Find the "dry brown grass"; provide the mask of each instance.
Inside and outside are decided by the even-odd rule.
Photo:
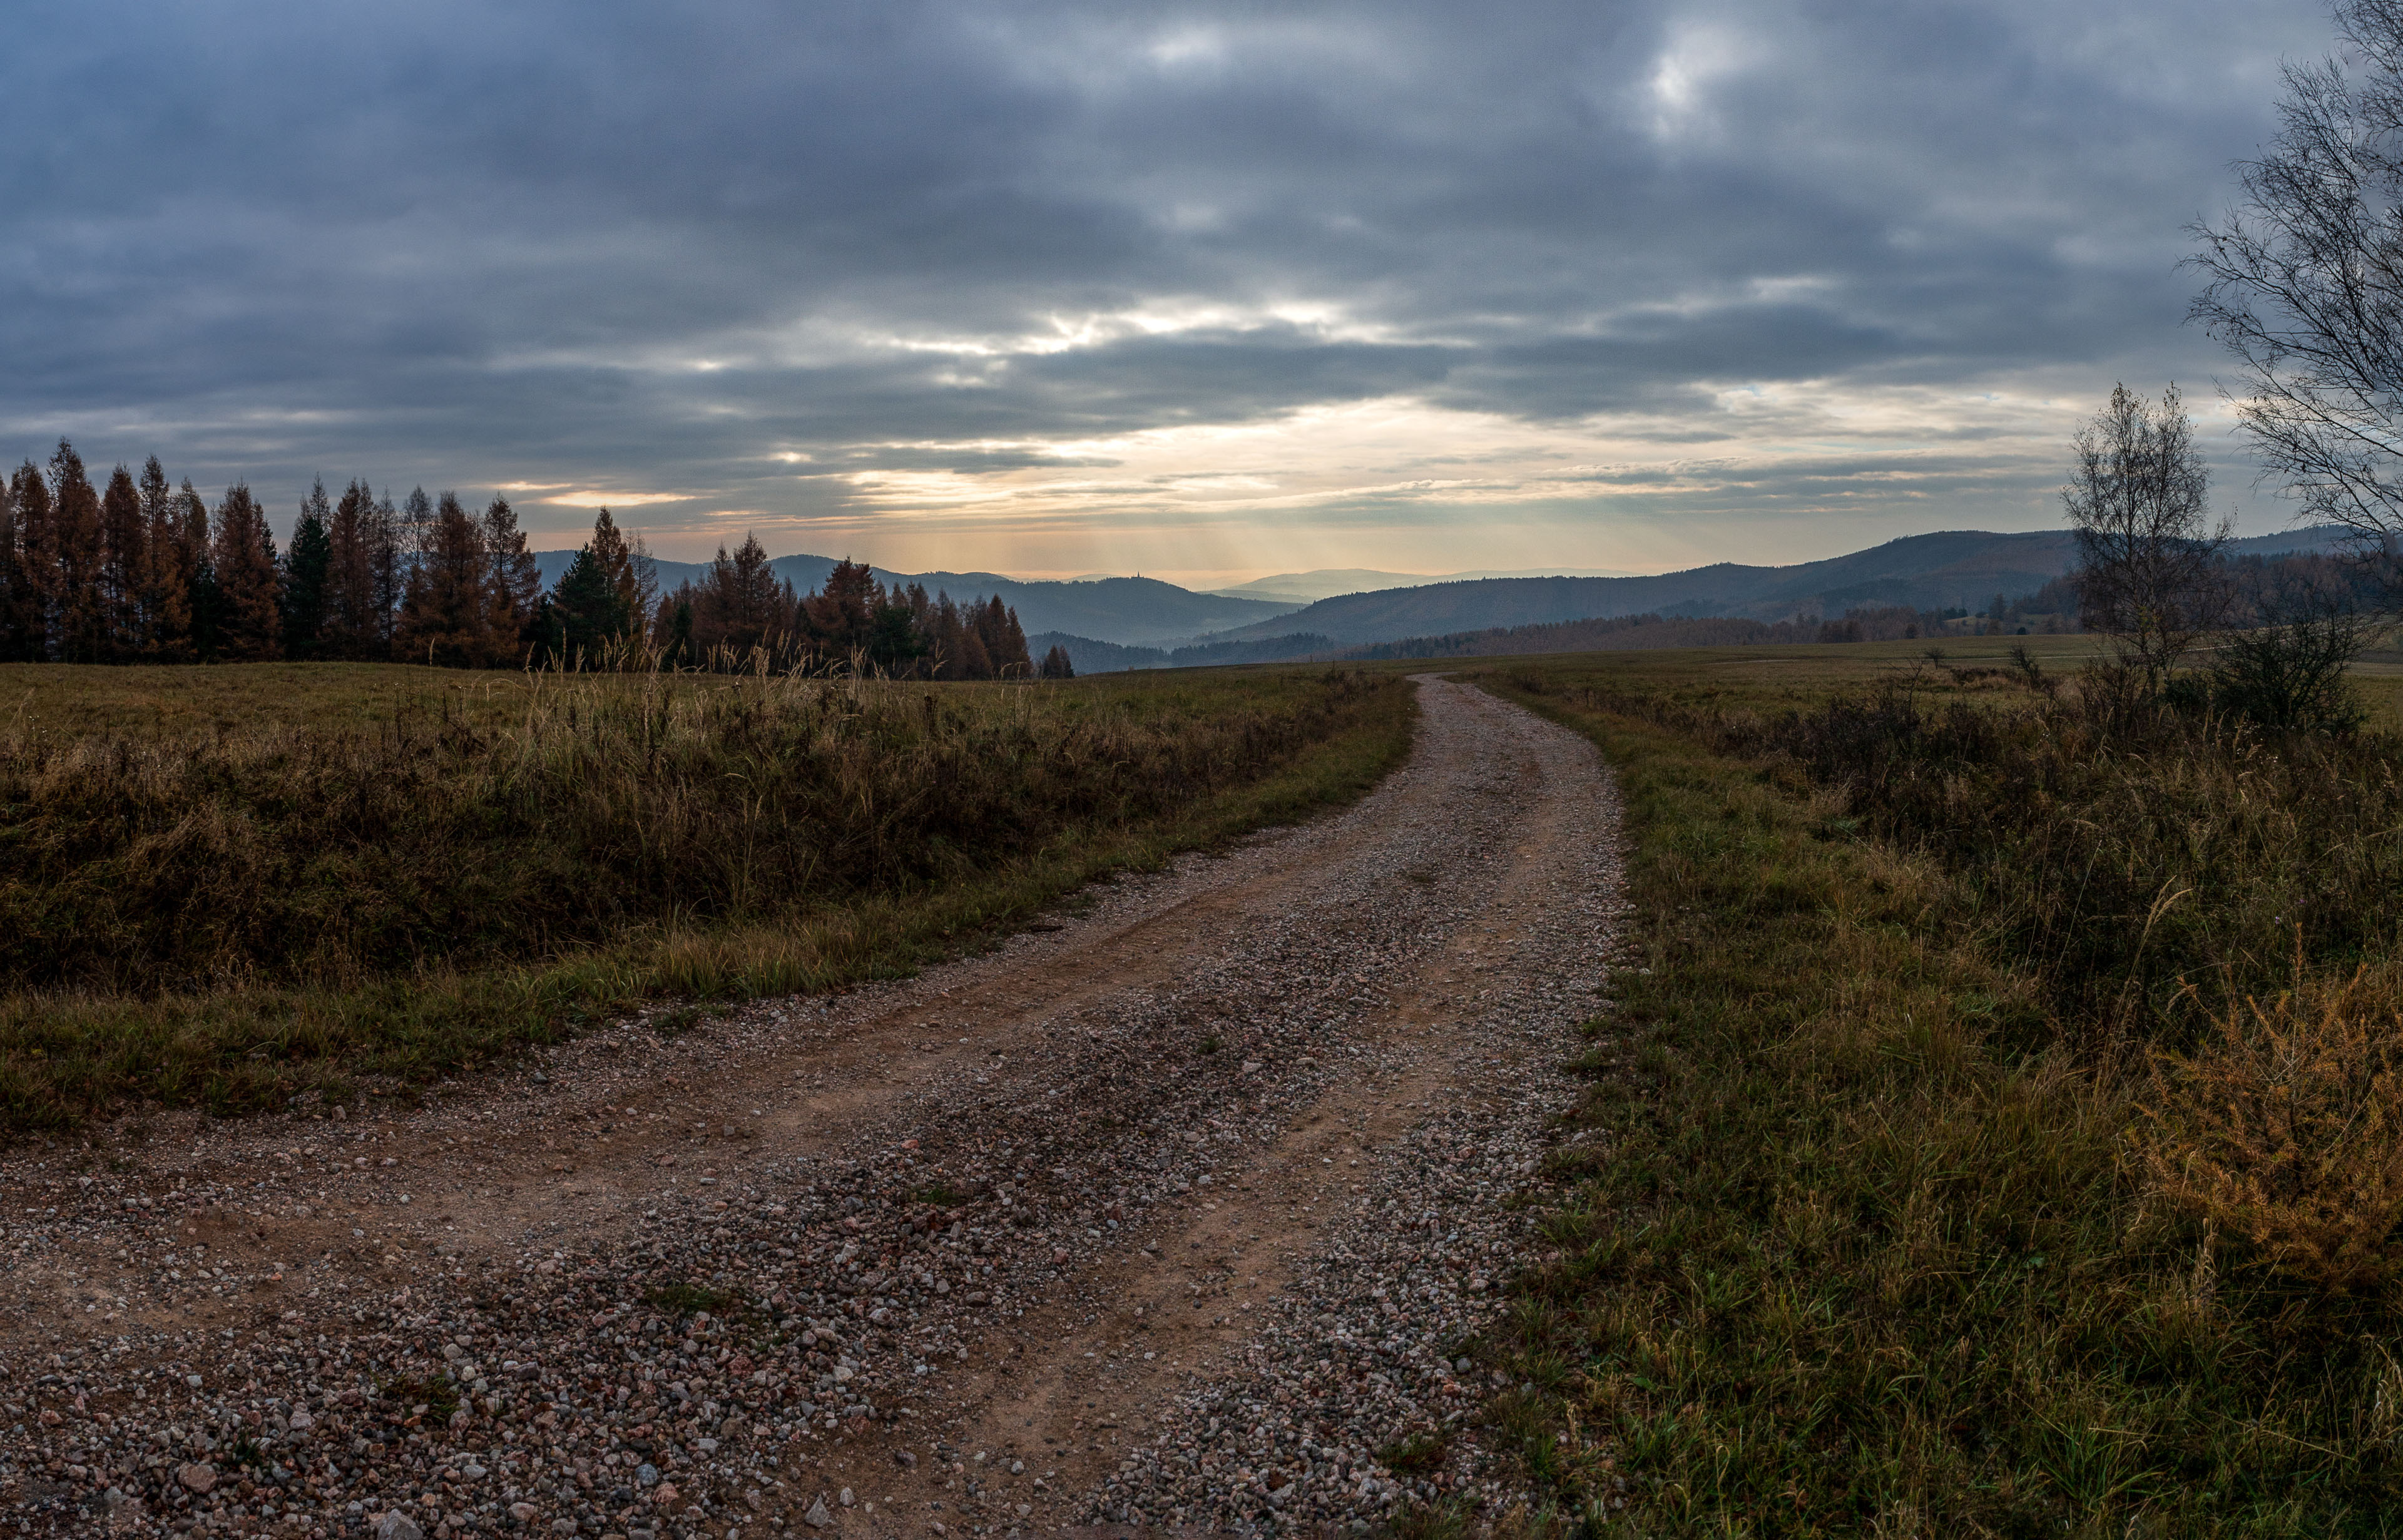
[[[2373,1289],[2396,1277],[2403,1260],[2395,1233],[2403,1210],[2403,1025],[2393,984],[2362,969],[2341,981],[2308,983],[2266,1003],[2253,998],[2219,1016],[2215,1032],[2192,1054],[2155,1056],[2152,1098],[2130,1137],[2156,1193],[2201,1217],[2218,1233],[2244,1238],[2275,1267],[2333,1291]]]
[[[1021,921],[1086,882],[1357,796],[1405,753],[1414,707],[1401,680],[1348,670],[1210,670],[1032,686],[617,674],[527,676],[474,695],[435,692],[428,710],[398,670],[293,673],[259,670],[257,701],[229,697],[149,723],[136,709],[37,701],[0,735],[0,1132],[64,1125],[131,1098],[239,1111],[368,1078],[398,1086],[462,1071],[652,997],[736,997],[832,989],[913,967]],[[354,684],[396,704],[390,716],[365,715],[344,693]],[[160,670],[118,670],[120,696],[157,688]],[[243,669],[181,670],[222,682]]]

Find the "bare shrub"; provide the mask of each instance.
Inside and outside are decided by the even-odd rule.
[[[2131,1137],[2154,1191],[2227,1234],[2244,1238],[2281,1269],[2337,1292],[2375,1287],[2395,1275],[2403,1258],[2394,1238],[2403,1209],[2403,1016],[2393,994],[2359,971],[2346,981],[2308,985],[2266,1003],[2251,999],[2219,1018],[2215,1033],[2190,1056],[2157,1055],[2153,1065],[2154,1096]]]
[[[2352,732],[2365,722],[2368,712],[2347,678],[2349,669],[2382,626],[2375,616],[2359,607],[2348,575],[2313,563],[2261,576],[2250,599],[2257,624],[2223,634],[2212,665],[2200,684],[2213,705],[2278,732]]]

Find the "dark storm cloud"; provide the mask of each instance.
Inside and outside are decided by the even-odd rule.
[[[1959,4],[1072,5],[542,3],[391,7],[76,2],[8,8],[9,90],[0,95],[0,421],[20,453],[69,431],[100,459],[159,451],[207,481],[246,473],[279,497],[312,473],[471,486],[516,481],[703,491],[725,506],[820,513],[850,495],[840,471],[1078,465],[1039,445],[1403,395],[1538,423],[1634,411],[1654,442],[1710,438],[1720,387],[1798,380],[1953,387],[2064,367],[2197,380],[2214,361],[2181,327],[2180,226],[2223,196],[2226,165],[2267,134],[2277,55],[2322,50],[2326,21],[2312,3]],[[1826,465],[1752,480],[1752,495],[1820,495]]]

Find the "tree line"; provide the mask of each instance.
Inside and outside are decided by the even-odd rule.
[[[475,514],[453,493],[413,490],[400,502],[356,479],[333,496],[320,479],[302,501],[289,548],[279,552],[262,504],[238,480],[211,506],[187,478],[174,485],[155,455],[136,473],[119,464],[98,487],[71,443],[63,438],[45,465],[27,460],[0,486],[0,660],[126,663],[292,660],[397,660],[461,668],[665,666],[879,673],[893,676],[959,680],[1070,675],[1063,651],[1034,664],[1015,612],[998,599],[963,604],[917,585],[885,587],[864,563],[840,562],[822,590],[801,594],[775,576],[755,536],[730,555],[722,548],[701,576],[663,594],[641,537],[619,530],[606,507],[562,578],[548,592],[512,506],[500,496]]]
[[[821,589],[803,594],[776,576],[756,537],[748,535],[730,557],[722,548],[702,576],[647,604],[628,601],[621,611],[604,599],[609,577],[589,546],[563,577],[552,598],[571,648],[591,634],[603,652],[610,645],[593,620],[645,617],[649,646],[669,658],[695,661],[716,659],[801,671],[870,673],[889,677],[954,680],[1074,677],[1064,648],[1055,645],[1038,666],[1032,659],[1018,616],[998,596],[962,603],[916,584],[882,585],[866,563],[839,562]]]

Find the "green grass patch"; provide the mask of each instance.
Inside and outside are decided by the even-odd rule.
[[[1628,953],[1582,1065],[1590,1083],[1573,1120],[1588,1138],[1559,1163],[1543,1247],[1482,1353],[1534,1389],[1496,1403],[1494,1422],[1545,1497],[1553,1533],[1638,1535],[2368,1535],[2392,1533],[2403,1509],[2403,1369],[2391,1296],[2327,1294],[2154,1195],[2128,1140],[2149,1086],[2140,1042],[2111,1052],[2077,1013],[2119,994],[2063,988],[2052,959],[2018,950],[2024,928],[1994,922],[2003,876],[1817,778],[1767,730],[1872,673],[1795,681],[1777,657],[1563,659],[1491,670],[1482,683],[1593,737],[1618,770],[1630,832]],[[2014,710],[2027,693],[1998,673],[1926,687]],[[2212,901],[2216,929],[2188,954],[2206,961],[2244,928],[2228,920],[2252,900],[2231,889]],[[2099,825],[2128,806],[2118,789],[2084,810],[2120,861],[2145,839]],[[2262,883],[2285,882],[2312,853],[2309,841],[2261,850]],[[1964,790],[1948,828],[1976,849],[1980,802]],[[2025,880],[2041,885],[2070,857],[2054,849]]]
[[[664,1040],[673,1040],[682,1036],[709,1019],[710,1011],[699,1006],[684,1005],[656,1013],[647,1020],[648,1029]]]
[[[1442,1434],[1419,1432],[1390,1443],[1377,1451],[1377,1460],[1390,1470],[1410,1475],[1425,1475],[1440,1469],[1448,1450],[1449,1441]]]
[[[376,1396],[389,1408],[393,1416],[404,1422],[416,1418],[427,1426],[445,1427],[461,1403],[456,1386],[441,1378],[396,1377],[378,1382]]]
[[[715,1319],[747,1311],[749,1307],[740,1295],[693,1283],[674,1283],[646,1290],[641,1297],[645,1304],[680,1318],[707,1312]]]

